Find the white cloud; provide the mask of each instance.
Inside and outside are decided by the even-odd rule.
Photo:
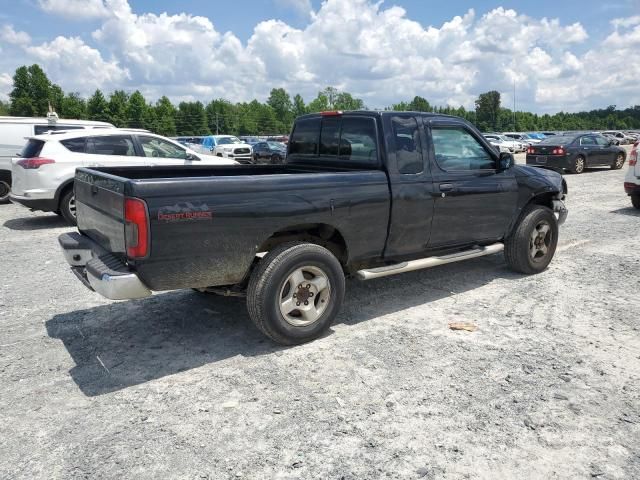
[[[26,45],[30,43],[31,37],[25,32],[19,31],[15,31],[12,25],[3,25],[0,29],[0,40],[8,43],[14,45]]]
[[[110,13],[103,0],[38,0],[40,8],[46,12],[75,19],[97,18],[106,17]]]
[[[6,101],[8,99],[8,95],[12,88],[13,81],[11,76],[6,73],[0,73],[0,100]]]
[[[518,108],[540,111],[569,110],[604,106],[614,102],[620,106],[640,103],[638,62],[630,62],[640,49],[640,16],[613,20],[609,36],[600,44],[587,48],[588,33],[580,23],[566,24],[554,18],[534,18],[500,7],[480,15],[472,9],[438,26],[426,26],[409,18],[405,9],[375,0],[325,0],[315,12],[309,0],[280,0],[308,15],[305,26],[298,28],[276,19],[257,23],[250,38],[244,43],[231,32],[222,33],[210,19],[185,13],[175,15],[133,12],[127,0],[88,0],[82,3],[85,17],[100,18],[100,26],[88,39],[60,37],[40,45],[32,45],[29,36],[8,26],[0,28],[3,52],[9,49],[9,58],[23,58],[17,52],[43,64],[50,76],[66,90],[78,90],[85,94],[94,87],[139,89],[152,98],[165,94],[175,99],[209,99],[220,96],[233,101],[265,99],[272,87],[283,87],[293,94],[300,92],[308,100],[329,84],[363,98],[370,107],[382,107],[421,94],[433,104],[472,107],[477,94],[494,88],[504,93],[504,104],[510,104],[513,81],[517,84]],[[39,0],[43,9],[61,15],[78,8],[77,0]],[[6,64],[0,58],[0,71],[9,71]]]
[[[277,2],[280,6],[293,9],[297,13],[303,16],[309,16],[313,11],[312,7],[311,0],[277,0]]]

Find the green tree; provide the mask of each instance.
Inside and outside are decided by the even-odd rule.
[[[267,101],[267,105],[273,109],[276,118],[279,123],[277,130],[280,131],[289,130],[293,119],[293,104],[289,94],[282,88],[275,88],[271,90],[270,95]]]
[[[165,95],[157,101],[154,109],[155,111],[155,120],[153,127],[154,132],[166,136],[175,136],[177,132],[175,121],[176,109],[169,99]]]
[[[111,119],[109,117],[108,104],[101,90],[97,89],[87,102],[87,114],[89,119],[99,121],[103,121],[107,122]]]
[[[481,94],[475,102],[476,112],[476,124],[482,131],[493,130],[498,130],[498,126],[501,98],[500,93],[494,90]]]
[[[62,111],[64,98],[65,96],[64,92],[60,86],[56,84],[52,84],[49,93],[49,100],[50,104],[54,111],[56,111],[60,116]]]
[[[75,119],[84,119],[87,117],[86,112],[86,103],[84,99],[80,97],[79,93],[70,93],[64,97],[59,114],[60,118]]]
[[[292,109],[294,118],[303,115],[307,113],[307,108],[305,104],[304,100],[300,94],[296,94],[294,97],[293,101],[293,105]]]
[[[9,114],[10,106],[10,104],[6,102],[2,101],[0,101],[0,115],[5,116]]]
[[[108,111],[108,117],[110,122],[117,127],[123,127],[127,126],[127,111],[128,97],[127,93],[122,90],[116,90],[109,96]]]
[[[146,101],[142,94],[137,89],[129,98],[127,103],[126,110],[127,126],[133,128],[147,128],[148,108]]]
[[[178,135],[206,135],[210,133],[207,123],[207,117],[202,103],[198,101],[199,102],[181,102],[178,107],[178,110],[176,114],[176,129]]]
[[[28,67],[29,77],[29,94],[33,102],[36,114],[39,116],[46,116],[49,108],[49,104],[51,84],[45,73],[39,65],[35,64]]]
[[[362,110],[365,108],[364,103],[361,99],[354,98],[350,93],[345,92],[341,92],[336,95],[333,105],[333,108],[337,110],[349,111],[358,110]]]
[[[10,110],[10,114],[14,116],[34,116],[36,112],[34,103],[31,97],[30,86],[30,78],[27,66],[22,66],[17,68],[13,78],[13,88],[9,95],[11,103]]]

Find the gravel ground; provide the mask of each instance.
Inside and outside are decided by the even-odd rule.
[[[640,479],[640,281],[640,217],[622,191],[623,172],[604,169],[568,177],[570,218],[562,229],[559,251],[547,272],[530,278],[510,272],[499,255],[365,283],[349,280],[344,308],[330,334],[310,344],[287,349],[273,345],[250,325],[243,299],[210,297],[190,291],[163,293],[140,301],[110,302],[86,290],[68,270],[56,242],[57,235],[68,230],[55,215],[35,213],[14,205],[0,205],[0,320],[0,478],[193,478],[308,479],[449,478]],[[476,332],[449,331],[449,321],[475,322]]]

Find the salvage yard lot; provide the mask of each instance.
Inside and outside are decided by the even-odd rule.
[[[0,205],[0,374],[0,478],[299,478],[624,478],[640,478],[640,258],[638,251],[640,216],[621,189],[625,170],[598,169],[567,177],[569,218],[561,230],[558,254],[547,271],[533,278],[512,273],[499,255],[363,283],[348,281],[344,307],[329,335],[312,343],[288,349],[274,345],[251,325],[242,298],[211,297],[190,291],[163,293],[139,301],[111,302],[85,289],[71,273],[57,246],[57,235],[70,229],[55,215],[34,213],[14,205]],[[471,322],[479,328],[473,332],[449,330],[449,322]]]

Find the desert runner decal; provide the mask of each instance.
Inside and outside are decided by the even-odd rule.
[[[186,202],[171,206],[161,207],[158,211],[158,220],[166,223],[171,222],[198,221],[213,220],[213,213],[209,208],[207,204],[201,204],[197,205],[190,202]]]

